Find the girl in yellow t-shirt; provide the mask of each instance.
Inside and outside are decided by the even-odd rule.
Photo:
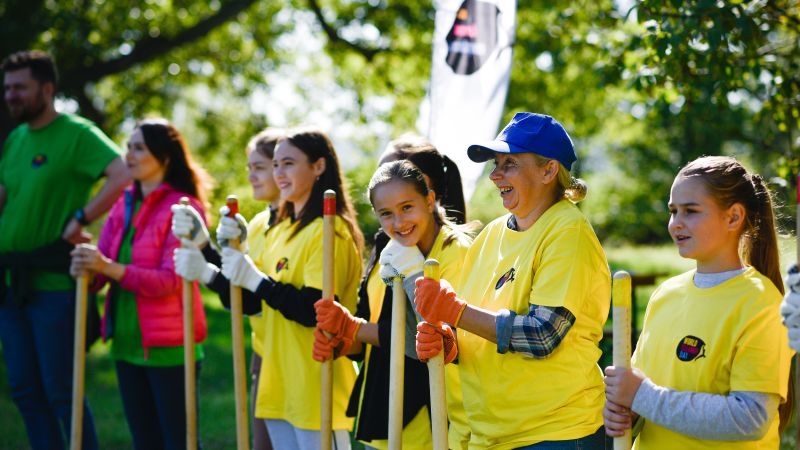
[[[418,328],[417,347],[420,357],[441,352],[442,340],[432,333],[444,334],[444,355],[458,354],[464,407],[471,432],[469,449],[570,448],[604,449],[606,444],[602,426],[603,381],[597,362],[601,352],[598,346],[609,309],[610,276],[605,256],[589,223],[573,203],[584,197],[586,185],[570,176],[569,170],[576,157],[572,142],[563,127],[553,117],[531,113],[518,113],[494,141],[469,147],[468,156],[477,163],[494,158],[495,166],[489,177],[497,187],[504,206],[510,213],[490,222],[474,241],[461,265],[461,277],[449,280],[417,279],[416,309],[428,323],[444,322],[458,327],[457,340],[426,323]]]
[[[365,361],[351,397],[351,412],[357,416],[355,436],[370,448],[388,449],[388,409],[392,292],[381,279],[387,271],[404,276],[413,296],[413,279],[422,274],[422,265],[426,257],[439,259],[445,276],[455,276],[471,240],[466,232],[471,226],[459,226],[445,218],[445,214],[429,184],[429,180],[436,179],[435,185],[449,177],[442,203],[463,205],[460,176],[454,164],[444,173],[444,165],[449,161],[428,143],[426,147],[419,142],[414,150],[406,148],[383,156],[382,161],[403,157],[409,159],[384,163],[375,172],[368,186],[369,197],[385,234],[379,236],[362,285],[357,312],[355,316],[329,300],[321,300],[316,304],[318,329],[333,334],[332,342],[317,331],[315,343],[315,357],[321,360],[330,358],[335,347],[339,355],[347,353]],[[410,297],[406,320],[406,352],[404,383],[403,432],[403,449],[429,449],[432,445],[431,426],[428,412],[430,405],[427,367],[417,359],[414,347],[414,337],[417,321],[413,311],[413,301]],[[466,213],[461,209],[459,216],[463,221]],[[424,169],[410,162],[418,162]],[[457,379],[452,387],[457,390]]]
[[[240,238],[245,230],[246,245],[252,258],[256,261],[264,250],[267,227],[272,225],[277,217],[280,196],[280,192],[273,178],[273,168],[274,150],[278,142],[283,136],[284,130],[276,128],[267,128],[251,138],[246,147],[248,179],[251,185],[254,199],[268,203],[267,209],[257,214],[248,224],[240,223],[231,228],[220,227],[217,231],[217,239]],[[180,238],[188,235],[193,236],[191,244],[177,250],[175,256],[176,272],[187,280],[198,280],[208,285],[216,274],[221,263],[219,252],[209,243],[209,233],[199,215],[191,206],[173,205],[172,234]],[[252,441],[252,450],[271,450],[272,447],[264,421],[254,416],[257,390],[262,358],[263,327],[263,316],[250,316],[252,353],[251,358],[251,389],[250,393]],[[229,287],[225,285],[219,294],[224,304],[228,301]]]
[[[679,172],[672,186],[669,203],[670,217],[668,228],[681,256],[696,260],[698,268],[666,281],[654,292],[648,305],[641,334],[632,362],[634,369],[606,367],[607,399],[604,410],[604,422],[609,435],[620,436],[637,418],[642,427],[633,446],[638,449],[779,449],[779,424],[785,424],[791,410],[789,374],[791,354],[779,312],[783,286],[779,271],[779,255],[770,193],[759,175],[749,173],[732,157],[710,156],[692,161]]]
[[[214,291],[223,292],[229,283],[243,287],[243,311],[251,314],[259,312],[263,315],[262,363],[254,415],[265,420],[273,448],[295,450],[320,447],[320,389],[321,365],[312,359],[313,335],[316,318],[313,304],[321,297],[322,277],[323,194],[327,188],[336,191],[335,250],[337,267],[334,283],[336,297],[350,310],[355,310],[356,291],[361,272],[361,252],[363,237],[355,222],[355,214],[345,187],[337,156],[330,140],[324,133],[315,129],[303,128],[289,131],[274,150],[273,177],[280,190],[281,205],[274,225],[260,232],[264,235],[263,251],[249,256],[229,248],[223,248],[221,273],[215,273],[208,284]],[[337,449],[350,449],[349,431],[353,421],[344,414],[356,375],[353,365],[342,359],[334,362],[333,399],[333,439]],[[235,219],[222,217],[220,229],[234,230],[239,227]]]

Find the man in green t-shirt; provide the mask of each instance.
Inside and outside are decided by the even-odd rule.
[[[22,123],[6,138],[0,158],[0,336],[12,397],[22,416],[32,449],[63,449],[69,436],[71,415],[72,367],[75,304],[74,281],[68,276],[69,252],[75,244],[88,241],[92,238],[83,228],[108,210],[130,181],[126,165],[120,156],[120,149],[90,121],[75,115],[57,113],[54,104],[57,81],[56,65],[48,54],[36,51],[24,51],[10,55],[0,67],[4,74],[4,95],[11,117]],[[98,445],[91,414],[84,399],[83,449],[97,449]],[[106,177],[105,183],[94,197],[89,199],[93,185],[102,175]]]

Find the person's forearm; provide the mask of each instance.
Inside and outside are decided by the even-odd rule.
[[[632,405],[632,410],[647,420],[680,433],[703,439],[724,440],[751,440],[760,439],[768,429],[780,401],[779,395],[753,392],[735,392],[725,395],[697,392],[679,391],[655,385],[649,380],[645,380],[637,392]]]
[[[316,327],[316,315],[314,303],[322,297],[322,293],[320,289],[305,287],[298,288],[292,285],[274,281],[273,279],[267,277],[262,280],[254,294],[262,299],[272,308],[278,311],[286,318],[299,323],[307,327]]]
[[[361,325],[356,335],[356,340],[360,342],[372,345],[380,348],[379,332],[379,328],[376,323],[366,322]]]
[[[548,357],[558,348],[576,320],[575,316],[565,307],[548,307],[531,304],[527,315],[519,315],[509,310],[501,310],[497,312],[496,320],[497,352],[501,353],[512,352],[521,354],[531,358],[543,359]]]
[[[491,342],[496,343],[497,338],[496,333],[496,313],[468,304],[465,309],[458,324],[450,324],[457,326],[457,328],[462,329],[477,335]]]
[[[105,172],[106,180],[104,184],[100,190],[83,208],[86,219],[91,222],[102,216],[105,212],[109,210],[126,186],[130,185],[131,179],[125,164],[121,158],[117,158],[110,163]]]
[[[221,272],[217,272],[215,277],[212,278],[206,287],[218,294],[219,299],[225,309],[230,311],[231,307],[230,292],[231,285],[229,281],[225,278]],[[262,299],[256,294],[246,289],[241,289],[242,307],[243,314],[249,316],[257,316],[261,315],[263,311],[262,304]]]
[[[355,355],[360,354],[363,350],[364,343],[357,341],[355,341],[347,350],[346,355],[341,355],[344,356]]]
[[[126,269],[125,265],[109,260],[107,260],[103,265],[98,272],[107,277],[112,279],[116,281],[120,281],[124,277]]]
[[[207,241],[204,246],[200,249],[206,261],[218,267],[222,266],[221,256],[211,241]]]

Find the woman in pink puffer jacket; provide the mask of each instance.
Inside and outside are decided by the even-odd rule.
[[[162,119],[141,121],[130,136],[126,161],[134,182],[113,206],[103,227],[97,247],[86,244],[79,245],[73,252],[71,272],[75,275],[88,271],[96,275],[90,289],[96,291],[110,283],[105,303],[102,329],[104,340],[111,340],[111,354],[114,360],[125,413],[136,449],[186,449],[185,435],[182,282],[174,272],[173,251],[181,245],[171,232],[171,205],[178,203],[181,197],[188,197],[195,208],[203,212],[205,172],[193,162],[183,137],[170,123]],[[198,285],[192,285],[194,300],[195,342],[202,343],[208,331]],[[198,375],[203,354],[203,345],[197,345],[195,358]]]

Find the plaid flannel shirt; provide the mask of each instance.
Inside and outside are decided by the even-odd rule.
[[[502,354],[509,351],[523,354],[529,357],[539,359],[547,358],[559,345],[576,320],[575,316],[565,307],[548,307],[531,304],[527,315],[519,315],[507,309],[499,310],[496,321],[497,343],[497,351]]]

